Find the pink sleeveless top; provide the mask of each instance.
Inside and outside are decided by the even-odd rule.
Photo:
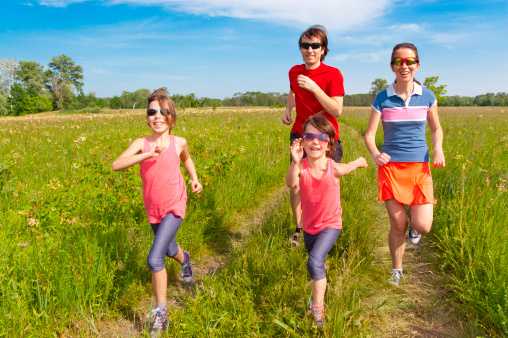
[[[334,172],[334,161],[328,158],[327,167],[327,171],[324,177],[320,179],[313,177],[309,170],[307,157],[302,160],[303,169],[301,173],[301,178],[299,182],[301,201],[303,224],[303,230],[313,236],[326,228],[331,228],[342,229],[342,209],[340,203],[340,181],[335,183]]]
[[[185,182],[180,169],[180,160],[176,152],[175,136],[170,135],[170,144],[168,148],[157,156],[153,158],[145,160],[140,163],[140,172],[143,184],[143,198],[149,223],[160,223],[162,218],[169,213],[184,218],[185,214],[187,197]],[[145,142],[143,152],[148,152],[150,149],[148,138],[145,138]]]

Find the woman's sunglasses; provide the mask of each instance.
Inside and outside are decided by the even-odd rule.
[[[405,63],[408,67],[409,66],[419,63],[419,61],[417,58],[411,57],[407,57],[409,58],[396,58],[392,60],[391,64],[395,66],[401,66]]]
[[[308,47],[312,47],[313,50],[319,49],[319,48],[324,45],[321,43],[308,43],[304,42],[306,43],[300,43],[300,47],[307,50],[310,48]]]
[[[155,116],[157,113],[158,112],[163,116],[164,116],[163,109],[155,110],[157,109],[148,109],[147,111],[147,115],[150,116]]]
[[[330,141],[330,137],[328,135],[324,134],[305,133],[303,135],[303,139],[306,141],[310,142],[317,138],[319,142],[325,144],[329,142]]]

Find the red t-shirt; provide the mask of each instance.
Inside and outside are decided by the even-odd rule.
[[[297,80],[298,75],[304,75],[310,78],[330,97],[346,95],[345,94],[343,77],[339,69],[327,65],[321,62],[320,66],[313,70],[307,70],[304,64],[293,66],[289,71],[290,89],[295,93],[296,114],[296,118],[291,131],[302,135],[302,129],[305,122],[309,117],[323,111],[323,116],[329,120],[336,132],[336,136],[335,140],[339,140],[339,131],[337,119],[325,111],[313,93],[304,89],[299,87]]]

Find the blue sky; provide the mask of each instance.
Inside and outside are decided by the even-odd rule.
[[[367,93],[374,78],[383,78],[391,82],[394,78],[389,67],[391,49],[399,42],[412,42],[418,47],[421,65],[416,77],[422,81],[428,76],[439,76],[439,84],[447,84],[448,95],[473,96],[489,92],[508,92],[508,64],[506,57],[508,50],[508,0],[461,1],[313,0],[104,0],[3,0],[0,4],[2,15],[0,22],[0,58],[37,61],[46,67],[52,57],[65,54],[84,68],[85,93],[92,91],[101,97],[120,95],[123,90],[132,91],[142,88],[154,89],[165,86],[173,93],[219,98],[230,97],[238,92],[255,91],[288,93],[288,69],[302,61],[297,42],[302,31],[314,24],[322,24],[328,28],[330,51],[324,62],[340,69],[344,75],[346,94]]]

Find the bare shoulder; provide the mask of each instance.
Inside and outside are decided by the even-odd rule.
[[[136,139],[131,143],[131,144],[129,148],[135,149],[141,151],[144,149],[145,141],[145,137],[140,137]]]
[[[176,149],[178,154],[180,154],[182,151],[187,150],[187,142],[185,138],[177,136],[174,136],[175,143]]]

